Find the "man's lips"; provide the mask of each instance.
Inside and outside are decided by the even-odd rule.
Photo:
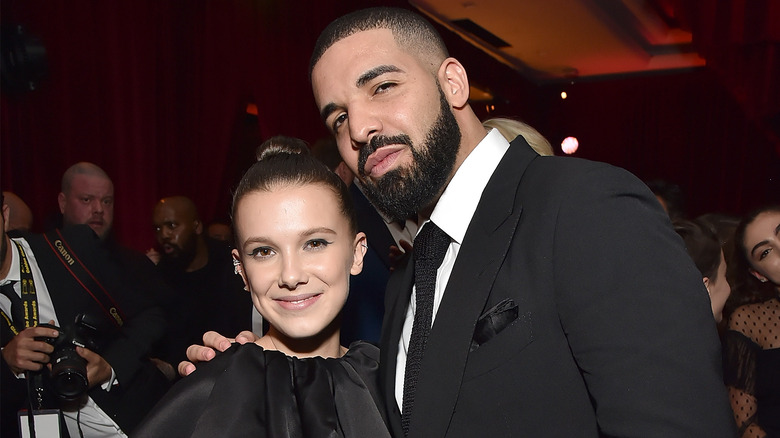
[[[172,245],[168,244],[163,244],[162,247],[163,251],[167,254],[170,254],[175,251],[175,249]]]
[[[377,177],[382,175],[388,171],[399,157],[405,146],[401,145],[389,145],[378,149],[367,158],[363,171],[365,175]]]
[[[287,296],[273,299],[284,309],[289,310],[302,310],[314,304],[323,295],[320,293],[310,293],[308,294],[303,294],[292,296]]]

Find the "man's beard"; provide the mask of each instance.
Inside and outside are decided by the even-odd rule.
[[[161,254],[161,259],[160,263],[168,269],[179,270],[185,270],[195,257],[195,249],[187,245],[183,248],[176,245],[169,244],[175,249],[170,254],[163,251]]]
[[[416,216],[418,211],[430,205],[442,191],[454,167],[461,140],[461,132],[443,92],[439,86],[440,102],[440,114],[427,134],[422,147],[415,147],[408,135],[402,134],[391,137],[376,136],[359,151],[358,167],[366,194],[375,207],[391,219],[397,221],[403,221],[407,218]],[[366,179],[365,166],[368,157],[380,147],[393,144],[403,144],[408,146],[413,156],[413,163],[407,167],[400,167],[387,172],[377,180]]]

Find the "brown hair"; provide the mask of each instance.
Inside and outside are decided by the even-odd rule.
[[[245,173],[239,183],[233,195],[231,214],[234,222],[238,204],[245,195],[257,191],[270,191],[279,186],[292,185],[302,186],[308,184],[320,184],[331,189],[338,199],[341,212],[348,219],[351,232],[358,233],[356,214],[350,194],[346,186],[339,177],[311,154],[305,142],[296,138],[281,136],[277,136],[269,139],[259,146],[256,152],[257,160]]]

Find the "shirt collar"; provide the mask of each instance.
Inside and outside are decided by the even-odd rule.
[[[495,129],[491,129],[483,139],[469,155],[457,170],[454,176],[445,189],[434,209],[430,219],[434,222],[456,242],[461,244],[481,198],[483,192],[493,173],[509,147],[509,142]]]

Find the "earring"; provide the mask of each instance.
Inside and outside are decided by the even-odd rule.
[[[766,283],[767,282],[767,278],[763,278],[759,280],[763,283]]]
[[[368,245],[364,243],[363,242],[362,247],[367,249],[368,247]]]
[[[241,262],[237,259],[232,259],[232,260],[234,267],[234,272],[235,274],[239,274],[240,273],[240,269]]]

